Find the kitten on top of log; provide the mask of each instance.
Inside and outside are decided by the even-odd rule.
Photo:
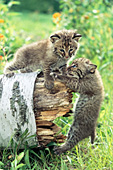
[[[39,41],[28,45],[24,46],[17,50],[17,52],[15,53],[13,61],[5,65],[4,74],[5,74],[9,77],[13,75],[14,74],[13,71],[16,70],[20,70],[20,72],[30,72],[38,70],[36,69],[40,69],[43,71],[45,80],[45,87],[48,89],[52,89],[54,85],[54,82],[52,77],[50,74],[51,70],[55,70],[58,69],[66,64],[69,59],[76,54],[78,47],[79,49],[79,44],[78,42],[81,37],[82,36],[75,31],[77,30],[60,30],[51,35],[48,39]],[[64,72],[65,69],[64,68],[60,71]]]

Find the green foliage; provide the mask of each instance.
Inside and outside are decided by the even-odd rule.
[[[36,1],[38,0],[26,0],[28,1],[24,0],[19,0],[20,4],[20,6],[13,6],[13,8],[11,9],[18,11],[30,11],[34,12],[32,11],[37,11],[41,13],[52,13],[52,12],[57,10],[58,12],[59,8],[59,4],[57,0],[48,0],[50,1],[44,0],[43,1],[41,0]]]
[[[29,133],[27,129],[26,129],[24,133],[20,136],[18,143],[14,143],[16,142],[12,139],[10,141],[9,146],[2,151],[0,155],[3,157],[0,160],[0,168],[2,168],[6,170],[29,170],[27,169],[34,170],[36,169],[40,170],[44,169],[53,170],[59,170],[60,168],[60,162],[61,164],[61,168],[62,170],[67,169],[67,166],[64,160],[61,157],[61,161],[60,159],[55,157],[51,152],[49,148],[41,148],[29,147],[27,142],[26,141],[27,137],[28,138]],[[8,149],[10,145],[11,145],[11,149]],[[24,146],[24,149],[21,149],[22,146]],[[29,138],[32,138],[32,136],[29,136]],[[33,149],[34,148],[36,149]]]
[[[11,1],[7,4],[4,4],[3,1],[0,1],[0,70],[2,69],[7,60],[10,60],[8,59],[12,58],[14,51],[24,43],[26,42],[26,39],[23,39],[19,38],[19,33],[15,32],[13,25],[12,26],[10,22],[11,16],[12,15],[13,17],[18,14],[14,13],[11,13],[11,15],[10,15],[10,11],[9,13],[11,7],[15,4],[19,4],[18,1]],[[0,73],[2,73],[1,70]]]
[[[16,155],[14,161],[11,162],[11,170],[16,170],[24,166],[26,165],[22,163],[20,164],[19,164],[22,159],[24,156],[24,152],[22,152],[18,155]]]
[[[52,18],[50,15],[43,14],[41,15],[37,13],[38,12],[32,14],[24,13],[11,12],[11,10],[10,10],[13,5],[19,5],[19,2],[17,1],[8,1],[8,3],[6,4],[2,3],[4,2],[0,0],[0,73],[2,73],[3,68],[7,60],[8,60],[12,59],[13,55],[17,48],[21,47],[24,43],[25,44],[32,42],[33,40],[30,39],[34,39],[34,41],[37,41],[39,39],[45,38],[46,34],[46,32],[50,31],[50,28],[46,28],[46,26],[48,23],[48,21],[52,28]],[[40,22],[46,23],[44,24],[46,25],[42,24],[42,28]],[[24,22],[26,22],[27,23],[25,25]],[[27,33],[26,35],[26,32],[29,32],[29,34]],[[26,20],[26,18],[28,18],[27,21]],[[51,17],[51,21],[50,18],[50,16]],[[35,31],[35,35],[34,33]]]
[[[113,13],[113,8],[110,3],[109,1],[97,0],[93,1],[89,1],[85,0],[86,1],[81,0],[77,1],[73,0],[60,0],[60,8],[62,9],[61,18],[61,19],[59,23],[59,29],[63,28],[72,29],[77,29],[79,33],[81,33],[83,37],[81,41],[81,46],[78,55],[78,57],[83,56],[81,57],[86,57],[92,60],[93,59],[101,66],[106,63],[113,61],[113,35],[112,31],[113,25],[112,19]]]

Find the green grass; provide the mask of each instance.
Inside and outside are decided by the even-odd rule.
[[[49,35],[53,30],[52,15],[46,14],[41,14],[37,12],[31,13],[25,13],[27,12],[21,13],[16,13],[16,16],[14,12],[10,13],[10,19],[11,23],[14,27],[14,28],[17,32],[21,32],[22,37],[23,35],[27,37],[31,37],[31,39],[36,41],[40,39],[47,38],[48,38]]]
[[[20,152],[22,156],[18,161],[18,165],[22,166],[22,163],[26,165],[18,169],[23,170],[52,170],[113,170],[113,62],[111,61],[107,66],[102,69],[99,63],[99,61],[92,57],[92,62],[98,65],[98,69],[99,69],[101,74],[105,89],[105,98],[102,105],[98,122],[96,130],[97,132],[95,143],[91,146],[90,137],[82,141],[69,152],[64,154],[60,157],[53,154],[52,147],[38,150],[39,149],[33,149],[29,147],[25,146],[25,150],[17,150],[17,146],[12,145],[14,150],[7,150],[1,151],[0,168],[3,168],[13,170],[14,168],[10,169],[11,165],[13,167]],[[27,37],[31,37],[31,41],[39,40],[40,39],[47,38],[54,29],[52,22],[52,15],[48,15],[35,13],[22,13],[19,15],[10,17],[12,25],[16,31],[20,32],[20,38]],[[69,123],[67,125],[63,124],[58,118],[58,124],[62,126],[62,131],[66,134],[69,127],[68,125],[71,123],[72,117],[67,118],[63,118]],[[87,39],[85,38],[80,41],[84,44]],[[79,52],[78,53],[80,56]]]

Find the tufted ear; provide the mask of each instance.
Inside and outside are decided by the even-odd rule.
[[[50,41],[53,43],[61,38],[58,34],[55,34],[50,36]]]
[[[97,67],[97,65],[91,64],[89,66],[89,72],[93,74],[93,72],[94,74]]]
[[[79,40],[82,36],[81,34],[74,33],[72,37],[72,39],[73,39],[78,42]]]

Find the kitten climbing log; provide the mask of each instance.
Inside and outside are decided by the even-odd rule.
[[[44,86],[44,78],[42,74],[32,73],[27,73],[21,74],[23,73],[19,74],[15,74],[13,77],[9,78],[3,75],[0,76],[0,147],[6,147],[8,144],[11,137],[17,142],[18,142],[21,133],[23,133],[27,128],[29,131],[30,135],[37,135],[33,138],[30,138],[27,140],[29,145],[33,145],[39,143],[37,144],[41,146],[45,146],[50,142],[54,141],[59,143],[64,142],[65,136],[58,131],[60,131],[60,127],[59,127],[54,123],[53,122],[57,117],[64,116],[69,112],[72,107],[71,101],[72,97],[72,91],[68,89],[61,83],[56,81],[53,89],[51,90],[47,90]]]

